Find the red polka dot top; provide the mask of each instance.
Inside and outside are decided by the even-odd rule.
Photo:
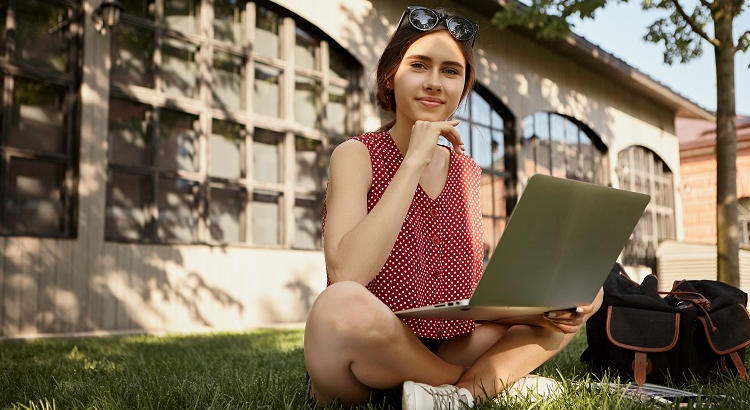
[[[470,298],[482,274],[483,240],[483,229],[480,206],[480,168],[470,157],[455,152],[452,147],[445,147],[451,152],[447,180],[441,193],[433,199],[418,185],[396,241],[387,260],[377,275],[366,287],[394,311],[462,299]],[[367,209],[368,213],[375,207],[403,160],[403,156],[388,132],[368,133],[353,138],[363,143],[368,149],[372,167],[372,183],[368,194]],[[473,331],[476,325],[470,320],[403,319],[418,337],[435,338],[450,338]],[[325,211],[324,207],[323,230],[325,227]]]

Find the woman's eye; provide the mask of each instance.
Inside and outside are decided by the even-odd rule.
[[[459,74],[457,70],[453,69],[445,69],[444,72],[451,75],[457,75]]]
[[[415,62],[411,64],[412,67],[417,68],[426,68],[426,67],[423,63],[419,62]]]

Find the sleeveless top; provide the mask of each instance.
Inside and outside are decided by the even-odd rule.
[[[366,287],[393,311],[470,298],[481,276],[483,268],[483,228],[480,206],[480,182],[481,170],[471,157],[455,152],[452,147],[446,147],[450,153],[448,176],[443,191],[434,199],[429,197],[421,186],[417,187],[407,214],[395,243],[388,258],[377,275]],[[403,160],[403,156],[388,132],[368,133],[352,138],[361,142],[367,147],[372,167],[372,181],[367,200],[367,213],[375,207]],[[474,331],[475,323],[469,320],[412,319],[402,319],[418,337],[444,339]],[[324,206],[322,223],[325,230],[326,211]]]

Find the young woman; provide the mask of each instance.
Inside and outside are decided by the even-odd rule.
[[[555,381],[523,377],[565,347],[601,302],[601,293],[591,305],[579,307],[576,312],[565,311],[551,312],[516,323],[476,323],[472,321],[411,319],[400,320],[392,311],[470,297],[482,273],[482,225],[479,198],[480,167],[464,153],[464,143],[452,117],[461,100],[471,91],[474,80],[472,48],[478,26],[466,19],[421,7],[408,7],[382,55],[377,68],[377,102],[381,108],[395,113],[395,120],[373,133],[366,133],[340,144],[332,153],[323,222],[325,258],[329,285],[315,301],[307,320],[304,342],[304,357],[309,376],[309,394],[320,402],[336,400],[346,404],[363,403],[382,390],[402,388],[404,409],[467,405],[513,389]],[[445,137],[453,147],[437,145],[439,136]]]

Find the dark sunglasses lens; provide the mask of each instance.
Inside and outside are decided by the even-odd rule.
[[[461,41],[465,41],[471,39],[474,34],[474,28],[472,24],[467,20],[463,18],[458,17],[454,17],[447,21],[447,27],[450,33],[457,39]]]
[[[423,30],[427,30],[431,29],[437,25],[438,19],[438,15],[434,11],[422,8],[412,10],[409,15],[409,19],[411,24],[416,28]]]

